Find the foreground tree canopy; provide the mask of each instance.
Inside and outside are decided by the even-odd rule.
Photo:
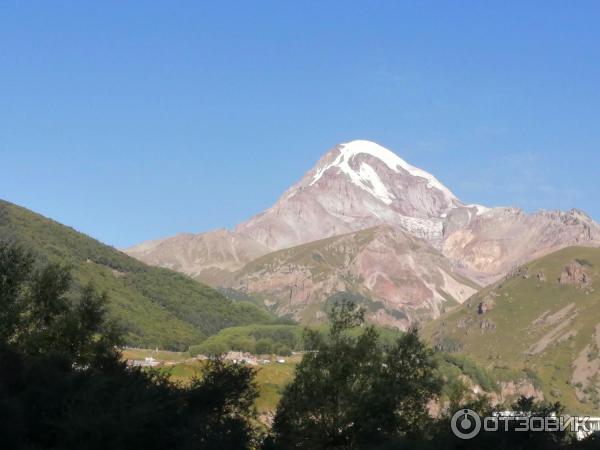
[[[90,286],[73,292],[69,271],[58,265],[38,266],[30,254],[15,246],[0,244],[0,448],[19,450],[56,449],[65,450],[186,449],[361,449],[535,449],[598,448],[598,441],[575,442],[569,433],[483,433],[472,441],[460,441],[450,433],[449,412],[435,419],[429,414],[429,406],[438,399],[443,380],[438,374],[432,351],[423,344],[415,330],[410,330],[390,345],[383,343],[375,329],[364,325],[363,312],[348,302],[337,303],[331,312],[329,333],[306,330],[306,348],[316,349],[307,354],[297,368],[295,379],[285,389],[271,430],[265,431],[256,420],[254,405],[257,395],[253,370],[243,365],[229,365],[218,359],[208,361],[201,377],[184,386],[176,384],[157,372],[128,368],[121,360],[118,348],[121,342],[120,330],[106,318],[106,298]],[[522,399],[512,409],[540,417],[561,413],[561,407]],[[461,396],[455,396],[450,409],[469,406],[483,415],[494,412],[483,397],[468,405]]]
[[[563,413],[562,405],[535,401],[530,398],[522,398],[512,405],[491,406],[486,397],[474,397],[463,392],[449,399],[449,404],[443,404],[440,396],[443,380],[436,368],[436,360],[431,350],[424,345],[415,329],[411,329],[390,346],[383,345],[374,327],[364,325],[363,312],[349,302],[342,302],[335,305],[330,315],[330,331],[326,336],[310,330],[306,331],[307,348],[317,349],[305,356],[297,368],[295,378],[285,390],[279,405],[270,436],[264,446],[269,449],[424,449],[460,449],[547,450],[600,448],[599,442],[595,437],[583,442],[577,442],[573,433],[563,431],[526,433],[515,431],[516,424],[511,425],[507,431],[482,433],[470,441],[459,440],[451,431],[450,420],[455,411],[465,408],[476,410],[481,417],[490,416],[506,409],[517,412],[523,417],[553,417]],[[434,418],[431,413],[433,405],[442,411]],[[360,334],[349,332],[356,328],[363,328]]]
[[[331,322],[330,332],[327,336],[308,330],[306,338],[315,351],[307,354],[297,368],[295,379],[285,390],[277,412],[273,428],[273,444],[283,448],[323,449],[328,448],[366,448],[401,439],[412,441],[420,439],[426,432],[430,420],[426,404],[440,392],[441,382],[434,374],[433,354],[420,341],[414,329],[399,339],[394,346],[386,351],[381,347],[377,333],[373,327],[366,327],[364,332],[353,338],[348,333],[352,328],[363,326],[363,312],[354,308],[353,303],[343,302],[335,306],[330,316]]]
[[[57,264],[38,268],[30,255],[17,247],[2,245],[0,249],[0,447],[13,450],[28,449],[67,449],[72,450],[95,449],[221,449],[250,448],[257,445],[254,423],[253,404],[257,394],[251,369],[241,365],[227,365],[218,360],[209,362],[201,378],[184,387],[174,384],[158,373],[127,368],[121,360],[117,347],[121,340],[117,328],[106,319],[104,306],[107,299],[89,286],[74,295],[70,290],[71,280],[67,270]]]

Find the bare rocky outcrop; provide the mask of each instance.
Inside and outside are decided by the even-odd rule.
[[[341,295],[349,295],[362,300],[367,309],[367,315],[371,322],[404,329],[416,322],[438,317],[445,308],[461,303],[477,291],[470,282],[455,274],[443,256],[424,241],[392,227],[377,227],[274,252],[252,262],[234,274],[234,280],[230,287],[259,297],[272,299],[278,313],[282,315],[290,314],[305,322],[319,321],[321,308],[328,298]]]
[[[494,406],[502,405],[516,400],[521,397],[535,398],[535,400],[542,401],[545,399],[544,393],[534,385],[532,381],[528,379],[523,379],[512,381],[503,381],[498,383],[496,391],[490,392],[486,391],[478,384],[465,375],[460,375],[460,379],[468,389],[469,397],[462,400],[474,400],[479,396],[484,396],[488,397],[490,404]]]
[[[538,280],[538,281],[542,282],[546,282],[547,280],[545,275],[543,271],[539,271],[536,276]]]
[[[577,311],[575,303],[570,303],[557,311],[551,314],[550,311],[545,311],[541,316],[534,320],[532,324],[532,328],[536,328],[546,326],[552,326],[557,325],[572,317],[577,314]]]
[[[509,401],[513,401],[521,397],[532,397],[539,401],[543,401],[545,398],[543,392],[539,389],[529,380],[524,379],[516,382],[515,381],[503,382],[500,383],[500,395],[496,394],[492,395],[492,404],[503,404]]]
[[[527,349],[526,355],[535,355],[540,354],[552,345],[562,342],[575,335],[576,331],[570,328],[578,313],[575,303],[571,303],[551,314],[548,310],[531,323],[530,331],[544,330],[545,334],[536,342]]]
[[[584,213],[577,210],[566,212],[557,211],[528,214],[517,208],[494,208],[476,217],[463,227],[450,230],[444,235],[443,252],[468,276],[485,284],[498,280],[513,270],[529,261],[566,247],[575,245],[584,246],[600,246],[600,226]]]
[[[488,319],[485,319],[480,322],[480,329],[482,333],[493,332],[496,330],[496,324],[492,321]]]
[[[594,403],[596,407],[600,407],[600,323],[595,328],[591,341],[585,348],[583,348],[573,363],[572,368],[573,369],[571,383],[575,389],[577,398],[581,401]]]
[[[579,288],[584,288],[588,286],[591,282],[591,277],[587,273],[582,265],[577,261],[572,261],[564,268],[560,276],[559,281],[560,285],[573,285]]]
[[[492,310],[496,305],[495,299],[490,296],[487,296],[478,304],[477,309],[479,315],[483,315]]]

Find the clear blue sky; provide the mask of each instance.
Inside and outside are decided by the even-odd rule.
[[[270,205],[335,143],[355,139],[372,139],[392,149],[408,161],[435,174],[463,200],[488,205],[517,205],[529,210],[579,207],[600,220],[600,2],[589,1],[460,1],[418,2],[342,1],[202,2],[52,1],[0,1],[0,196],[67,224],[117,247],[185,231],[196,232],[233,225]]]

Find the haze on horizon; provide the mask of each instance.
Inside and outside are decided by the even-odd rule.
[[[464,3],[462,8],[439,2],[424,4],[320,2],[297,4],[270,1],[252,4],[201,5],[194,2],[138,4],[110,1],[99,4],[54,3],[4,4],[0,16],[0,198],[25,206],[118,247],[185,231],[196,232],[232,226],[269,207],[335,144],[363,138],[383,144],[413,165],[431,173],[465,202],[489,206],[514,205],[528,210],[580,208],[600,221],[599,149],[600,69],[600,6],[595,2],[528,2]]]

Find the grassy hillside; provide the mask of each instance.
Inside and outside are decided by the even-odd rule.
[[[8,202],[0,200],[0,241],[16,242],[33,251],[41,262],[58,262],[71,267],[76,287],[91,282],[100,290],[107,293],[110,301],[109,308],[111,315],[125,327],[127,344],[142,347],[159,347],[169,349],[184,349],[227,327],[257,323],[269,323],[274,319],[270,313],[248,302],[234,302],[213,289],[172,271],[148,266],[115,249],[61,224]]]
[[[560,401],[572,412],[600,415],[600,263],[600,249],[572,247],[557,252],[523,266],[501,281],[481,291],[462,305],[425,327],[424,334],[439,349],[470,355],[498,377],[509,378],[526,374],[540,387],[548,400]]]

